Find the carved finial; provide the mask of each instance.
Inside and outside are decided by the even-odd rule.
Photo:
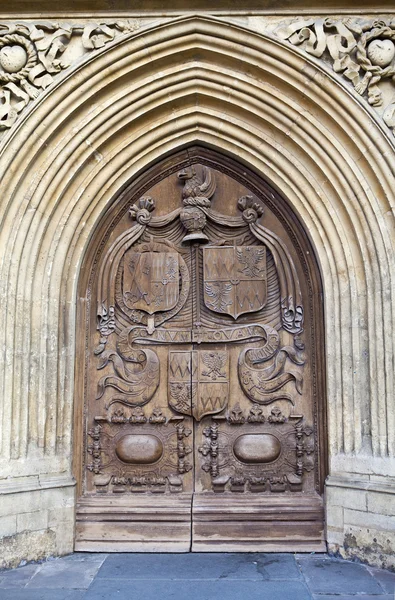
[[[214,194],[216,187],[215,177],[209,168],[203,166],[203,174],[204,180],[198,176],[193,166],[184,169],[177,174],[178,179],[184,182],[182,193],[184,208],[180,215],[180,220],[188,232],[182,241],[204,242],[208,241],[208,237],[203,231],[206,224],[206,216],[202,209],[209,209],[211,204],[210,199]]]
[[[150,222],[151,218],[151,213],[155,208],[155,201],[151,197],[147,196],[145,197],[141,197],[129,210],[129,216],[140,224],[142,225],[146,225]]]
[[[214,175],[210,169],[204,166],[203,169],[203,179],[197,175],[196,170],[192,167],[185,168],[177,174],[178,179],[184,182],[182,193],[183,202],[184,206],[198,206],[206,208],[210,208],[210,199],[213,195],[216,188],[216,184]]]
[[[240,211],[242,211],[242,216],[243,220],[247,223],[254,223],[263,214],[264,210],[262,205],[254,201],[252,196],[247,195],[241,197],[238,201],[237,205]]]

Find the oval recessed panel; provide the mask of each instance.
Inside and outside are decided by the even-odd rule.
[[[235,455],[241,462],[248,463],[267,463],[272,462],[279,457],[281,450],[281,444],[277,437],[270,434],[244,434],[237,438],[234,444],[233,450]]]
[[[152,464],[161,458],[163,451],[163,445],[160,439],[153,435],[140,435],[130,434],[124,436],[117,442],[115,451],[119,459],[126,463],[135,464]]]

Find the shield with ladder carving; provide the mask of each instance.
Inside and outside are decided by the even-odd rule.
[[[168,403],[175,411],[192,416],[199,422],[205,415],[220,413],[227,405],[229,394],[229,359],[228,352],[224,350],[203,350],[199,351],[169,351],[168,387]]]
[[[258,311],[265,306],[267,298],[266,248],[262,246],[213,246],[203,248],[204,282],[204,300],[206,307],[215,312],[229,314],[236,320],[242,314]]]

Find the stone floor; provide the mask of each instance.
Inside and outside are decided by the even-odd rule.
[[[218,600],[350,600],[360,596],[365,600],[394,600],[395,574],[385,571],[329,557],[323,554],[158,554],[91,554],[77,553],[63,558],[51,560],[42,564],[31,564],[14,570],[0,572],[0,600],[7,600]]]

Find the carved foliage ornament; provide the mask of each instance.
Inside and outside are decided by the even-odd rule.
[[[275,34],[280,38],[300,47],[309,54],[318,58],[329,59],[335,72],[343,74],[352,84],[356,92],[362,96],[366,96],[369,103],[374,107],[380,107],[383,103],[383,94],[379,84],[385,79],[390,79],[394,82],[395,70],[395,21],[351,19],[337,20],[327,18],[319,19],[298,20],[288,24],[283,24],[275,30]],[[395,97],[384,110],[383,119],[389,127],[395,127]]]
[[[0,24],[0,131],[8,130],[15,122],[24,109],[45,89],[53,83],[57,75],[76,62],[87,53],[101,48],[118,36],[138,29],[139,23],[136,19],[106,23],[69,24],[55,22]]]
[[[52,22],[28,23],[0,23],[0,132],[9,130],[26,107],[56,80],[57,76],[66,69],[75,64],[86,54],[100,49],[117,38],[139,29],[140,23],[135,19],[79,24]],[[319,58],[327,58],[332,61],[333,69],[351,81],[358,94],[365,95],[372,106],[377,107],[382,104],[382,93],[379,85],[383,79],[393,79],[395,71],[395,21],[351,19],[338,20],[318,19],[299,20],[281,25],[274,32],[279,38],[301,47],[309,54]],[[201,182],[191,168],[179,173],[180,180],[185,181],[183,220],[189,232],[188,239],[205,239],[202,230],[206,222],[206,216],[202,208],[209,208],[211,197],[215,189],[215,183],[206,178]],[[388,127],[395,128],[395,98],[385,109],[382,116]]]

